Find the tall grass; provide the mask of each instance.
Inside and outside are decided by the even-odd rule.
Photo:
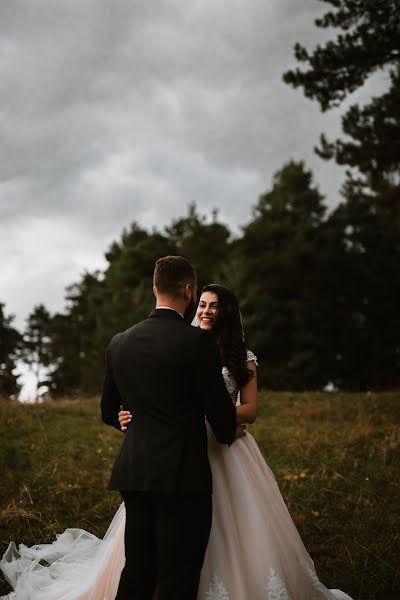
[[[394,600],[400,596],[400,393],[365,394],[263,393],[260,397],[260,416],[250,430],[256,438],[267,461],[278,481],[281,491],[305,544],[313,559],[319,576],[325,585],[346,591],[357,600]],[[105,489],[122,434],[100,423],[98,399],[51,402],[34,406],[5,401],[0,401],[0,553],[4,551],[11,539],[29,545],[51,541],[67,527],[82,527],[102,537],[120,501],[119,494]],[[0,594],[9,591],[6,581],[0,580]]]

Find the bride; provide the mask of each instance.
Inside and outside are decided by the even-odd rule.
[[[265,462],[253,437],[248,433],[238,438],[230,448],[217,443],[208,426],[208,450],[213,478],[213,521],[199,585],[198,600],[351,600],[350,596],[339,590],[329,590],[319,581],[313,562],[304,545],[283,500],[273,473]],[[36,545],[32,549],[20,544],[19,550],[11,543],[0,564],[1,569],[15,591],[6,598],[20,600],[114,600],[124,562],[124,507],[122,503],[102,540],[82,529],[68,529],[51,544]],[[214,332],[217,337],[226,386],[237,407],[237,420],[239,428],[245,429],[245,424],[255,422],[257,411],[256,355],[246,349],[238,302],[232,291],[220,285],[212,284],[203,288],[193,325]],[[132,417],[126,410],[118,413],[122,431],[127,428]]]

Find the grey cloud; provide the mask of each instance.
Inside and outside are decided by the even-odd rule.
[[[84,269],[104,268],[104,251],[134,219],[146,227],[162,227],[185,213],[188,202],[196,201],[204,213],[218,206],[222,219],[235,230],[249,219],[258,196],[269,187],[272,173],[290,158],[305,159],[331,206],[337,203],[342,170],[317,158],[312,151],[321,130],[334,138],[340,131],[340,110],[322,115],[316,105],[282,83],[282,72],[295,64],[292,48],[296,40],[311,46],[332,34],[315,28],[312,20],[328,8],[315,0],[236,0],[230,4],[208,0],[133,2],[126,0],[2,0],[0,7],[0,75],[2,86],[0,101],[0,250],[0,300],[5,300],[21,320],[38,300],[57,310],[62,306],[63,287],[75,280]],[[354,96],[363,102],[382,82],[377,81]]]

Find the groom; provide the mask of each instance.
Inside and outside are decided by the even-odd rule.
[[[126,563],[122,572],[116,600],[151,600],[157,587],[157,600],[195,600],[211,525],[212,505],[212,478],[207,452],[206,416],[219,443],[231,445],[236,434],[236,411],[223,381],[216,343],[213,335],[189,325],[185,318],[196,304],[197,283],[193,267],[181,256],[167,256],[156,261],[153,282],[157,305],[146,320],[113,337],[107,351],[105,376],[101,404],[102,420],[120,430],[118,415],[121,404],[135,415],[125,435],[112,470],[109,489],[120,490],[126,509],[125,549]]]

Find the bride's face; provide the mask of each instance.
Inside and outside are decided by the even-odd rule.
[[[212,330],[215,325],[218,315],[218,297],[215,293],[208,291],[202,293],[198,306],[196,313],[196,317],[200,328],[207,330]]]

